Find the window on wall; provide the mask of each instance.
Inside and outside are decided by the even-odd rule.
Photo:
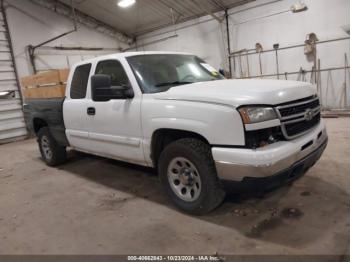
[[[71,99],[81,99],[86,97],[87,84],[88,82],[91,66],[91,64],[85,64],[79,66],[75,69],[71,84],[70,95]]]
[[[95,73],[98,74],[103,74],[111,76],[111,82],[112,86],[130,86],[130,83],[126,73],[123,67],[119,61],[115,60],[106,60],[98,63],[96,69]]]

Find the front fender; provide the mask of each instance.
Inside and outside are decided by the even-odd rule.
[[[191,101],[170,100],[149,99],[143,99],[142,110],[142,125],[144,140],[145,156],[150,155],[150,149],[151,139],[154,132],[159,129],[174,129],[192,132],[202,136],[212,145],[219,146],[240,146],[244,145],[244,130],[241,118],[238,112],[234,107],[228,105]]]

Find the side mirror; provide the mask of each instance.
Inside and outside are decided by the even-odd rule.
[[[124,85],[118,86],[112,86],[111,83],[111,76],[102,74],[98,74],[91,76],[92,97],[93,101],[108,101],[112,99],[125,99],[132,98],[134,97],[134,93],[131,87],[125,86]]]

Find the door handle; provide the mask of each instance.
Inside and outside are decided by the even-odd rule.
[[[95,115],[96,113],[96,111],[94,107],[88,107],[87,110],[87,114],[90,115]]]

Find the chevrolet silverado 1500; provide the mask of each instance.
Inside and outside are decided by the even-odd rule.
[[[40,150],[43,159],[50,167],[66,162],[66,147],[84,152],[156,168],[163,186],[175,205],[183,210],[196,214],[201,214],[211,211],[222,202],[228,185],[239,190],[247,187],[257,191],[262,190],[276,183],[292,180],[303,174],[319,159],[327,144],[327,133],[320,115],[320,103],[314,87],[310,84],[301,82],[270,80],[226,80],[212,67],[196,56],[188,54],[164,52],[132,52],[109,55],[81,62],[72,67],[67,83],[65,99],[33,99],[26,101],[24,107],[27,123],[37,136]]]

